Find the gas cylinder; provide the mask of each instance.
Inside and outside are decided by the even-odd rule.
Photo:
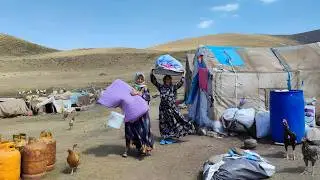
[[[22,154],[22,151],[25,145],[27,144],[26,135],[25,133],[21,133],[18,135],[13,135],[13,141],[15,144],[16,149],[18,149]]]
[[[45,175],[47,165],[46,150],[46,144],[42,142],[38,141],[34,138],[33,137],[29,137],[28,142],[25,146],[22,153],[22,178],[25,179],[39,179],[43,176]]]
[[[43,131],[40,134],[40,141],[45,143],[47,147],[46,149],[47,165],[47,171],[50,171],[54,169],[54,167],[56,160],[56,140],[54,140],[51,132]]]
[[[13,142],[6,141],[2,141],[1,143],[0,141],[0,180],[19,180],[20,178],[20,171],[21,157],[20,153],[16,148],[15,150],[15,146]]]

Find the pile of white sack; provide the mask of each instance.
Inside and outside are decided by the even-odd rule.
[[[225,110],[221,118],[222,122],[224,128],[230,131],[237,132],[247,132],[247,130],[251,128],[254,124],[255,122],[256,128],[256,137],[258,138],[262,138],[267,136],[270,135],[270,113],[271,112],[262,110],[255,112],[257,111],[253,108],[242,109],[236,108],[230,108]]]

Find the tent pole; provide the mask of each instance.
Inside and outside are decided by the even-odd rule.
[[[224,51],[224,54],[228,57],[227,60],[229,64],[230,64],[233,72],[234,72],[235,76],[235,106],[237,106],[238,102],[237,104],[238,97],[237,92],[238,80],[238,76],[236,70],[235,70],[233,65],[232,62],[232,58],[228,55],[226,51]]]

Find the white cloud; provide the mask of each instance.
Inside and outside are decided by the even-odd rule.
[[[233,18],[236,18],[241,17],[237,14],[232,15]]]
[[[233,4],[229,4],[218,6],[216,6],[212,7],[212,10],[215,11],[219,11],[230,12],[235,11],[239,9],[239,4],[237,3],[231,3]]]
[[[223,13],[223,15],[222,13],[220,17],[223,18],[238,18],[241,16],[239,14],[235,14]]]
[[[203,20],[196,26],[199,28],[204,29],[209,27],[213,25],[214,21],[212,20]]]
[[[278,1],[279,0],[259,0],[262,2],[268,4]]]

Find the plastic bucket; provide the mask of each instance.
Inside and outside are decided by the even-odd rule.
[[[112,111],[110,115],[108,116],[107,121],[107,125],[112,128],[119,129],[120,129],[121,126],[124,120],[124,115],[121,114],[116,112]]]

